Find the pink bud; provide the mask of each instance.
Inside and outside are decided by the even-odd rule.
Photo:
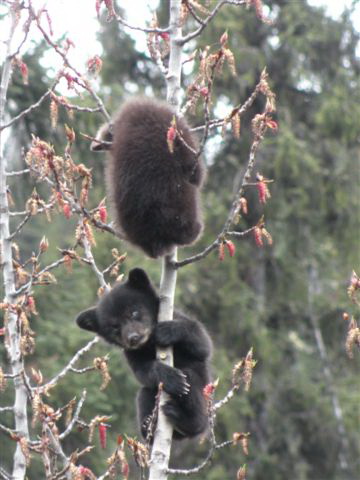
[[[100,443],[101,446],[104,450],[106,447],[106,440],[107,428],[105,424],[101,423],[98,426],[99,435]]]
[[[170,34],[166,32],[162,32],[164,33],[160,33],[159,35],[163,40],[168,42],[170,39]]]
[[[226,45],[228,41],[228,35],[227,31],[225,31],[220,38],[220,42],[222,46]]]
[[[106,223],[107,217],[107,210],[105,205],[104,205],[99,208],[99,210],[100,220],[104,223]]]
[[[233,257],[236,251],[236,248],[233,242],[229,240],[226,240],[225,244],[229,252],[230,257]]]
[[[68,219],[71,217],[72,211],[71,213],[71,208],[69,204],[70,203],[64,203],[63,208],[63,212],[66,218]]]
[[[207,87],[203,87],[200,89],[200,93],[205,99],[208,96],[209,92],[209,91]]]

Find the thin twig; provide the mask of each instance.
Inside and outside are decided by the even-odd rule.
[[[2,412],[13,411],[14,409],[14,407],[12,406],[9,406],[5,407],[0,407],[0,412]]]
[[[64,103],[60,101],[59,100],[59,104],[69,110],[72,110],[80,112],[84,112],[93,113],[100,112],[101,110],[100,106],[96,107],[86,107],[68,103]]]
[[[159,34],[163,33],[167,33],[171,30],[168,28],[153,28],[141,27],[133,25],[132,25],[127,22],[118,14],[114,12],[115,14],[114,16],[116,20],[124,26],[132,30],[141,31],[145,33],[154,33]]]
[[[82,348],[76,352],[76,353],[70,361],[61,371],[61,372],[54,377],[48,382],[40,387],[36,387],[39,392],[41,393],[45,390],[54,386],[66,375],[68,371],[70,371],[79,359],[86,353],[99,341],[99,337],[96,336]]]
[[[50,202],[52,203],[47,204],[43,207],[38,208],[37,210],[37,214],[45,212],[48,210],[51,210],[54,206],[54,202]],[[9,212],[9,215],[12,216],[23,216],[28,214],[29,213],[28,210],[23,210],[25,211],[17,211]]]
[[[0,475],[3,480],[12,480],[10,474],[6,472],[3,468],[4,467],[0,467]]]
[[[209,255],[211,252],[219,246],[225,236],[243,237],[247,235],[253,231],[255,227],[252,227],[242,232],[230,231],[226,232],[224,228],[216,239],[207,247],[201,252],[193,256],[177,262],[174,265],[175,268],[180,268],[186,265],[193,263],[202,259]]]
[[[32,5],[31,0],[29,0],[29,10],[32,14],[36,22],[36,24],[46,42],[49,45],[60,55],[64,62],[64,65],[74,72],[76,74],[77,78],[83,80],[82,87],[90,93],[90,94],[95,100],[99,108],[99,112],[100,110],[109,123],[111,118],[105,107],[103,102],[91,86],[89,81],[84,79],[82,74],[73,66],[69,63],[66,52],[62,51],[60,47],[54,42],[51,39],[47,33],[42,26],[40,20],[39,15],[40,14],[36,15]]]
[[[1,126],[0,127],[0,131],[11,126],[13,124],[27,115],[32,111],[40,106],[43,101],[48,97],[55,88],[59,81],[59,77],[56,77],[56,79],[48,90],[40,97],[38,101],[27,108],[14,117],[7,123]]]
[[[92,252],[90,244],[85,232],[84,231],[83,226],[82,228],[82,232],[81,241],[84,248],[85,254],[85,256],[91,266],[97,277],[100,285],[106,291],[110,290],[110,286],[109,285],[105,280],[103,273],[101,272],[97,266],[94,258]],[[83,224],[82,220],[81,223]]]
[[[71,368],[70,371],[77,374],[82,374],[87,373],[87,372],[96,370],[97,369],[93,366],[89,366],[81,369]]]
[[[25,169],[18,171],[6,172],[6,176],[8,177],[13,176],[17,176],[31,172],[30,171],[30,169]]]
[[[219,11],[223,5],[228,4],[239,6],[244,4],[247,2],[244,0],[221,0],[215,7],[209,15],[203,20],[201,25],[194,31],[183,37],[179,42],[182,45],[186,44],[186,43],[200,35],[207,25],[212,21],[215,16]]]
[[[92,141],[93,142],[109,147],[113,146],[112,145],[112,142],[106,141],[103,140],[92,136],[84,133],[80,132],[80,135],[85,138]]]
[[[159,40],[156,36],[155,41],[155,46],[154,50],[155,56],[155,62],[163,76],[166,78],[166,77],[168,73],[168,68],[165,67],[162,57],[159,42]]]
[[[79,401],[73,417],[67,427],[65,431],[59,435],[59,439],[61,440],[65,438],[72,430],[79,417],[81,409],[86,399],[87,394],[86,390],[83,390],[81,397]]]
[[[178,475],[190,476],[191,475],[197,473],[203,469],[209,464],[210,465],[213,456],[216,450],[218,450],[226,447],[233,444],[233,440],[229,440],[223,442],[219,444],[214,445],[212,449],[209,451],[207,456],[202,463],[198,465],[198,466],[191,469],[168,469],[167,472],[171,474]]]
[[[229,391],[227,393],[224,398],[220,400],[214,404],[214,409],[215,411],[219,409],[228,403],[234,396],[235,392],[239,390],[240,386],[241,385],[233,385]]]
[[[29,16],[25,23],[24,22],[23,30],[25,34],[23,39],[19,44],[17,48],[13,53],[9,55],[9,59],[11,59],[11,60],[17,56],[19,54],[22,47],[25,43],[27,39],[30,29],[32,21],[32,18],[30,13],[29,12]]]
[[[220,119],[214,119],[208,122],[207,124],[192,128],[190,131],[195,132],[203,130],[208,126],[209,129],[220,127],[224,125],[224,122],[229,120],[233,115],[237,114],[241,116],[251,107],[259,93],[260,89],[260,82],[259,82],[250,96],[243,105],[239,105],[235,107],[231,110],[230,114]]]
[[[45,267],[40,271],[36,273],[36,275],[35,279],[40,277],[43,274],[57,267],[63,263],[65,262],[65,258],[63,257],[58,260],[50,264]],[[16,291],[16,295],[18,295],[29,289],[34,282],[34,278],[32,280],[18,288]]]
[[[16,228],[13,233],[11,233],[7,240],[11,241],[12,240],[13,240],[15,236],[19,233],[27,222],[28,222],[32,215],[28,212],[26,216],[25,217]]]
[[[204,25],[204,21],[198,16],[191,5],[188,1],[189,0],[185,0],[185,3],[186,7],[191,15],[200,25]]]
[[[11,429],[8,427],[7,427],[0,423],[0,430],[4,431],[5,432],[11,436],[12,438],[12,436],[16,435],[16,430]]]
[[[255,133],[253,141],[251,145],[246,171],[245,172],[239,189],[235,196],[228,215],[222,230],[212,244],[207,247],[200,253],[179,262],[174,263],[174,268],[179,268],[189,264],[200,260],[205,257],[221,243],[226,235],[230,235],[229,230],[233,222],[235,217],[238,213],[240,208],[240,199],[243,195],[245,186],[249,184],[251,174],[255,164],[255,156],[267,127],[265,122],[263,122]],[[255,88],[253,93],[240,109],[238,113],[246,111],[253,102],[260,90],[261,81],[259,82]],[[251,232],[256,227],[252,227],[244,232],[231,232],[231,235],[235,237],[241,237]]]

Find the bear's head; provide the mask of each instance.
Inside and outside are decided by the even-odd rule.
[[[129,272],[128,280],[122,284],[115,285],[112,290],[103,296],[96,307],[90,308],[80,313],[76,319],[77,324],[80,328],[94,332],[104,338],[107,342],[115,344],[127,350],[137,349],[144,345],[149,339],[157,320],[159,305],[159,298],[146,273],[142,269],[136,268]]]

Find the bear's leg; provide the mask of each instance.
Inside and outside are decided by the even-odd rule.
[[[179,399],[171,398],[163,407],[163,411],[173,426],[174,430],[174,439],[181,439],[187,437],[193,437],[204,432],[207,428],[208,424],[208,417],[206,411],[201,404],[195,404],[189,405],[187,399]]]
[[[201,223],[193,218],[187,220],[186,215],[183,215],[182,222],[178,228],[176,238],[176,243],[180,245],[188,245],[194,242],[201,232],[203,227],[202,223]]]
[[[153,433],[149,432],[150,424],[155,405],[155,399],[157,392],[155,389],[143,387],[138,393],[137,398],[137,409],[138,423],[142,436],[146,439],[148,435]]]
[[[208,420],[207,403],[203,393],[203,386],[200,385],[201,379],[190,369],[183,370],[189,380],[190,388],[188,395],[180,397],[171,397],[163,407],[164,414],[168,417],[174,428],[174,438],[179,439],[186,437],[193,437],[205,431],[208,426]]]

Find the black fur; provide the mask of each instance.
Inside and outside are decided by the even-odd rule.
[[[203,391],[204,386],[210,382],[209,364],[212,348],[211,339],[200,322],[190,319],[178,311],[174,312],[174,320],[157,323],[159,299],[144,270],[133,268],[126,283],[117,285],[101,299],[98,305],[79,314],[76,320],[81,328],[96,332],[108,342],[124,348],[125,355],[136,377],[143,386],[137,397],[138,418],[142,434],[146,438],[147,430],[146,423],[154,408],[159,383],[163,382],[163,388],[171,397],[162,408],[174,427],[174,438],[192,437],[206,431],[208,419]],[[174,367],[167,366],[156,359],[156,345],[164,347],[173,346],[174,358]]]
[[[132,243],[142,248],[146,254],[154,258],[168,253],[177,245],[187,245],[195,241],[203,227],[201,214],[199,193],[205,172],[204,165],[179,138],[174,139],[174,153],[170,153],[167,141],[167,133],[174,115],[168,104],[144,98],[136,98],[125,103],[115,118],[112,130],[105,126],[98,133],[99,139],[113,142],[111,146],[97,142],[92,143],[92,150],[111,150],[106,172],[108,193],[111,203],[116,226],[123,236]],[[196,150],[197,144],[185,120],[176,118],[177,128],[188,146]]]

